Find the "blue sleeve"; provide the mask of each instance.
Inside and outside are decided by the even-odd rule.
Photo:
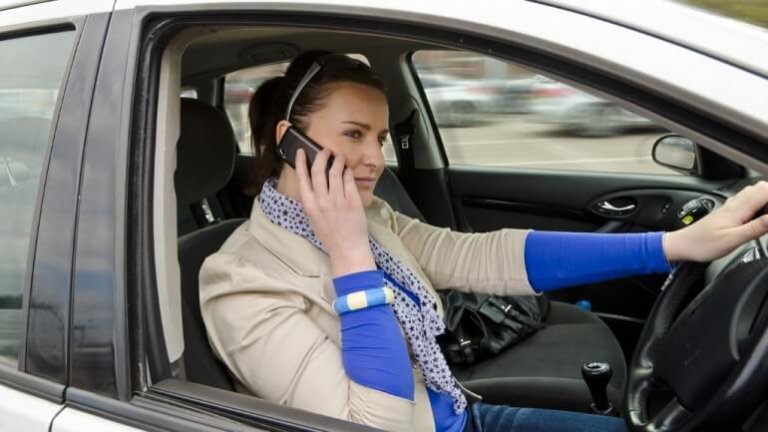
[[[529,281],[535,292],[543,292],[565,287],[598,282],[627,276],[670,272],[670,267],[663,250],[662,239],[663,233],[611,234],[555,232],[540,232],[534,231],[527,236],[525,244],[525,263]]]
[[[413,373],[405,340],[401,333],[391,305],[386,304],[346,313],[340,316],[342,361],[346,372],[350,379],[363,386],[379,390],[389,394],[414,401],[414,390]],[[345,295],[356,291],[384,287],[384,272],[379,270],[372,270],[338,277],[333,280],[337,296]]]

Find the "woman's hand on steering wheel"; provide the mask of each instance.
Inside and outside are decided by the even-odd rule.
[[[768,182],[761,181],[755,185],[746,187],[737,194],[726,201],[724,205],[694,224],[679,230],[665,233],[663,243],[664,251],[667,258],[670,262],[679,261],[708,262],[726,255],[740,245],[768,233],[768,215],[754,216],[768,205]]]
[[[317,154],[311,168],[311,177],[307,170],[306,153],[300,148],[296,156],[296,168],[302,204],[312,229],[322,243],[331,260],[333,272],[336,276],[362,271],[377,269],[369,246],[367,225],[364,210],[354,177],[350,169],[345,168],[345,158],[341,155],[336,156],[326,177],[326,169],[331,153],[327,148]]]

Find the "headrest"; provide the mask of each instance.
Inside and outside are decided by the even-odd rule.
[[[174,178],[178,205],[189,205],[217,192],[225,186],[232,174],[236,155],[237,141],[232,127],[225,113],[221,110],[195,99],[181,98],[181,127],[179,141],[177,147],[177,165]]]

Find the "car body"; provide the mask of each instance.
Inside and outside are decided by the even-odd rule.
[[[465,231],[522,228],[615,232],[677,229],[677,210],[702,194],[720,201],[768,173],[768,65],[766,32],[669,2],[558,1],[444,2],[321,0],[304,1],[120,0],[10,2],[0,10],[0,44],[29,37],[66,33],[61,50],[28,50],[39,61],[60,57],[55,105],[31,103],[33,119],[21,133],[30,145],[8,139],[10,132],[0,128],[0,187],[0,243],[0,427],[9,430],[41,431],[226,430],[355,431],[369,428],[242,394],[206,386],[186,380],[184,332],[191,329],[183,320],[178,249],[180,223],[174,186],[181,89],[196,89],[196,96],[222,109],[225,74],[251,66],[289,60],[301,49],[329,48],[364,54],[388,81],[392,125],[416,110],[420,113],[414,138],[416,179],[410,191],[429,223]],[[476,166],[449,163],[443,142],[452,131],[440,130],[442,103],[432,106],[430,98],[447,101],[450,95],[420,84],[409,56],[416,50],[445,48],[489,55],[514,62],[596,96],[697,142],[702,164],[698,175],[682,176],[540,169],[540,165]],[[623,281],[562,292],[558,298],[571,303],[588,297],[601,317],[631,345],[659,294],[660,278]],[[481,82],[450,83],[451,99],[478,101],[477,113],[494,110],[494,92],[475,94],[466,88]],[[766,409],[744,399],[743,430],[756,431],[765,425]],[[637,210],[627,214],[604,212],[605,204],[630,199]],[[247,217],[230,191],[237,183],[210,194],[227,197],[238,217]],[[22,115],[0,106],[0,121],[13,121]],[[239,155],[235,171],[253,162],[244,154]],[[499,144],[487,138],[466,151]]]

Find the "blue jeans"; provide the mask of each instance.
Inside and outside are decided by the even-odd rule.
[[[623,419],[615,417],[601,416],[582,413],[533,408],[516,408],[498,405],[493,405],[477,402],[470,407],[470,417],[467,427],[467,431],[478,432],[623,432],[627,430]]]

